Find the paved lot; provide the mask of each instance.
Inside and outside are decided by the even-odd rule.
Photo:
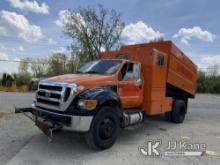
[[[31,104],[34,94],[0,93],[0,164],[15,165],[15,164],[24,165],[39,165],[78,164],[106,164],[127,164],[125,165],[134,164],[185,164],[219,164],[220,160],[220,155],[213,156],[216,154],[220,153],[220,96],[214,95],[197,95],[196,100],[190,100],[189,105],[188,114],[184,123],[182,124],[175,124],[167,122],[160,116],[152,118],[148,118],[143,124],[135,126],[122,130],[115,145],[111,148],[107,150],[99,152],[89,149],[81,136],[68,132],[61,132],[56,134],[52,142],[48,142],[46,137],[36,128],[32,122],[20,114],[18,115],[13,114],[13,105],[18,105],[23,106]],[[182,140],[186,140],[187,142],[206,143],[209,156],[193,157],[167,157],[163,155],[159,158],[147,157],[141,154],[138,148],[145,145],[147,140],[156,140],[161,138],[162,144],[160,148],[163,154],[164,148],[167,144],[168,141]]]

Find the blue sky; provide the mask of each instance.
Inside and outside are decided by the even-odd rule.
[[[64,51],[71,41],[62,34],[62,25],[58,26],[57,21],[61,22],[59,12],[68,9],[76,9],[79,7],[96,6],[98,3],[109,9],[114,9],[121,14],[126,24],[125,30],[122,34],[122,41],[125,43],[137,43],[146,42],[153,38],[162,36],[167,40],[171,40],[175,42],[177,46],[181,49],[200,67],[205,68],[215,64],[220,64],[220,23],[219,19],[220,13],[219,7],[220,1],[196,0],[191,1],[181,0],[113,0],[109,1],[103,0],[95,0],[91,1],[81,0],[8,0],[0,0],[0,59],[7,59],[12,60],[27,57],[39,58],[44,57],[53,52],[60,51]],[[5,70],[1,61],[0,72]],[[10,68],[14,71],[14,62]]]

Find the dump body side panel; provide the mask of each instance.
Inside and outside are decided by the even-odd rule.
[[[167,83],[168,83],[188,93],[190,97],[194,97],[195,96],[196,88],[197,68],[196,65],[192,63],[192,61],[185,55],[174,45],[172,45],[170,54],[169,59],[168,70],[168,74]]]
[[[142,107],[144,110],[145,114],[153,115],[165,112],[170,111],[172,106],[172,98],[178,97],[179,93],[177,90],[185,94],[184,97],[195,97],[196,85],[197,68],[195,64],[182,52],[170,41],[164,41],[162,42],[152,43],[133,45],[122,46],[119,50],[110,52],[106,52],[101,54],[101,58],[110,59],[122,58],[134,61],[140,62],[142,66],[142,71],[144,82],[144,98]],[[164,66],[160,68],[157,64],[157,55],[164,55]],[[172,86],[169,92],[168,91],[168,86]]]
[[[133,45],[122,46],[120,50],[125,51],[123,50],[131,51],[129,50],[148,49],[156,49],[159,51],[166,53],[168,56],[168,66],[167,79],[167,83],[183,91],[188,93],[190,97],[194,97],[195,96],[196,88],[197,68],[197,67],[185,54],[170,41],[162,41],[160,42],[143,44]]]

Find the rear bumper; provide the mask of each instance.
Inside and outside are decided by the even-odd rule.
[[[63,129],[72,131],[81,132],[85,132],[89,131],[93,118],[93,116],[81,116],[64,114],[53,112],[46,110],[42,108],[36,107],[34,103],[33,105],[32,103],[33,115],[37,116],[38,119],[42,121],[49,122],[50,122],[53,124],[57,124],[61,125]]]

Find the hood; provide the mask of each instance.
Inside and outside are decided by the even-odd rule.
[[[116,76],[110,76],[94,74],[64,74],[66,75],[62,75],[49,78],[44,81],[59,82],[67,83],[71,84],[74,83],[78,85],[83,85],[87,87],[85,88],[88,88],[92,86],[109,85],[116,84],[115,77]]]

